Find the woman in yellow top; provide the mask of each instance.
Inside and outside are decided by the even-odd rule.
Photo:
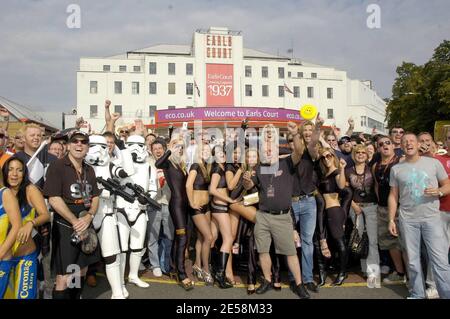
[[[12,248],[14,244],[21,225],[21,221],[18,203],[12,191],[5,187],[0,188],[0,299],[3,299],[6,290],[8,286],[10,273],[13,266],[12,259]],[[3,183],[3,178],[1,178],[0,183]]]
[[[17,234],[16,242],[13,248],[13,258],[11,259],[14,269],[14,277],[13,292],[8,291],[4,297],[18,299],[35,299],[38,297],[37,280],[37,263],[38,251],[32,236],[34,228],[46,223],[51,219],[45,203],[44,198],[39,189],[28,181],[28,172],[25,163],[20,159],[14,157],[7,160],[3,168],[3,184],[10,189],[12,193],[17,199],[20,209],[20,214],[22,219],[21,226]],[[38,216],[36,218],[36,211]]]

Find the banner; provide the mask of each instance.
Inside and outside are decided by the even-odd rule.
[[[299,121],[304,120],[300,115],[298,110],[258,107],[215,107],[213,108],[194,108],[186,109],[164,110],[156,111],[156,123],[183,122],[196,120],[217,121],[232,120],[237,121],[241,121],[247,118],[254,121],[262,120],[265,121]]]
[[[233,64],[206,64],[206,106],[234,106],[233,81]]]

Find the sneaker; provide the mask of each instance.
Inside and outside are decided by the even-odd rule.
[[[390,274],[385,278],[383,280],[384,283],[388,283],[388,284],[401,282],[406,283],[406,277],[405,275],[401,276],[395,271],[394,272]]]
[[[369,276],[367,279],[367,287],[370,288],[381,288],[380,279],[379,277],[375,276]]]
[[[153,275],[156,277],[162,277],[162,273],[161,268],[157,267],[159,268],[154,268],[153,271]]]
[[[439,299],[440,297],[437,290],[433,287],[430,287],[426,289],[426,295],[427,299]]]
[[[390,271],[390,267],[386,265],[382,265],[384,266],[381,266],[380,270],[381,274],[388,275]]]

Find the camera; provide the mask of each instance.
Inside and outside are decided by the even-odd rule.
[[[71,244],[76,245],[80,243],[81,242],[81,238],[80,235],[79,235],[75,232],[74,232],[71,237]]]

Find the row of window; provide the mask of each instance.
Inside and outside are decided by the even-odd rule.
[[[149,65],[149,74],[157,74],[157,66],[156,62],[150,62]],[[176,64],[174,63],[168,63],[168,74],[171,75],[175,75],[176,73]],[[186,66],[186,75],[193,75],[193,64],[191,63],[187,63]],[[103,65],[103,72],[107,72],[111,71],[111,65]],[[119,72],[126,72],[127,70],[127,66],[125,65],[119,65]],[[138,66],[133,66],[133,72],[140,72],[142,67]]]
[[[267,78],[269,77],[269,73],[268,68],[267,66],[262,66],[261,69],[261,77],[263,78]],[[278,78],[284,79],[285,77],[285,71],[284,67],[278,67]],[[252,66],[245,66],[245,77],[252,77]],[[297,72],[297,78],[303,78],[305,73],[301,72]],[[311,73],[311,78],[316,79],[317,77],[317,73]],[[288,72],[288,77],[291,78],[292,76],[292,72]]]
[[[285,97],[285,91],[289,91],[296,98],[300,98],[300,86],[294,86],[292,91],[286,86],[278,86],[278,97]],[[114,81],[114,94],[122,94],[122,81]],[[98,90],[98,81],[90,81],[90,94],[97,94]],[[176,95],[176,83],[172,82],[168,82],[168,95]],[[132,94],[135,95],[140,94],[140,82],[132,82]],[[157,82],[149,82],[149,94],[153,95],[157,94]],[[245,96],[249,97],[253,96],[253,85],[245,85]],[[185,90],[186,95],[193,95],[193,83],[186,83]],[[262,97],[269,97],[269,85],[262,85]],[[307,98],[314,98],[314,87],[307,87]],[[333,88],[327,88],[327,99],[333,99]]]
[[[385,128],[383,123],[375,120],[369,117],[363,116],[361,116],[361,126],[364,127],[375,128],[380,131],[383,131]]]
[[[149,62],[149,74],[157,74],[157,62]],[[176,63],[168,63],[168,75],[176,75]],[[261,78],[269,78],[269,71],[267,66],[261,66]],[[193,63],[186,63],[185,74],[188,75],[193,75]],[[278,67],[278,78],[285,79],[285,67]],[[252,66],[247,65],[245,68],[245,77],[252,77]],[[119,72],[127,72],[127,65],[119,65]],[[111,71],[111,65],[103,65],[103,71],[107,72]],[[141,72],[141,67],[139,66],[133,66],[133,72]],[[302,72],[297,72],[297,78],[304,78],[304,73]],[[317,73],[311,73],[311,78],[317,78]],[[292,72],[288,72],[288,77],[291,78],[292,76]]]
[[[283,97],[285,96],[285,92],[287,91],[292,94],[294,98],[300,98],[300,88],[299,86],[295,86],[293,87],[293,91],[291,90],[286,86],[278,86],[278,97]],[[254,96],[253,95],[253,86],[251,85],[245,85],[245,96],[250,97]],[[262,96],[265,97],[269,97],[269,85],[262,85]],[[307,98],[314,98],[314,87],[307,87]],[[333,88],[327,88],[327,98],[329,99],[333,99]]]

